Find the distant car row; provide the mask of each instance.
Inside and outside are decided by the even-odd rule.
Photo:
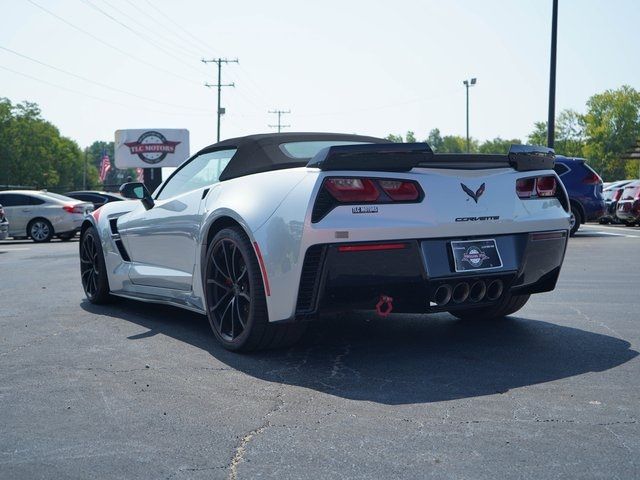
[[[103,192],[86,191],[72,192],[66,195],[61,195],[46,191],[14,190],[12,191],[0,191],[0,240],[9,237],[18,238],[30,238],[35,242],[47,242],[56,237],[64,241],[69,240],[74,237],[79,230],[84,216],[108,202],[123,200],[119,195]]]

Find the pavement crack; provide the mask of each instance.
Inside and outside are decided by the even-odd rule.
[[[571,309],[581,316],[587,321],[593,324],[599,325],[604,328],[611,333],[615,335],[618,339],[625,340],[623,336],[618,333],[617,331],[610,327],[602,321],[598,321],[593,319],[579,309],[573,306],[570,306]]]
[[[273,426],[269,417],[280,410],[284,407],[284,401],[282,398],[282,392],[279,392],[276,396],[274,406],[267,412],[263,418],[263,423],[258,427],[250,431],[243,435],[235,449],[234,454],[228,467],[229,471],[228,480],[237,480],[238,476],[238,468],[244,460],[248,444],[257,436],[261,434],[270,427]]]

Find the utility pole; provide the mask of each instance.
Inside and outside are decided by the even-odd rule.
[[[558,6],[558,0],[553,0],[552,19],[552,32],[551,43],[550,66],[549,104],[547,128],[547,146],[550,148],[554,148],[555,129],[555,102],[556,80],[556,62],[557,40],[557,28]]]
[[[217,141],[220,142],[220,127],[221,115],[225,113],[225,109],[221,107],[221,87],[235,87],[235,83],[222,84],[221,77],[222,64],[235,63],[239,63],[238,58],[231,60],[224,58],[216,58],[208,60],[202,59],[201,61],[206,64],[209,63],[216,63],[218,67],[218,79],[217,84],[213,84],[205,83],[205,86],[210,88],[213,87],[217,87]]]
[[[84,154],[84,160],[83,179],[83,190],[86,190],[87,186],[87,165],[88,147],[85,147]]]
[[[277,128],[277,132],[280,133],[282,128],[286,128],[292,126],[290,125],[283,125],[281,122],[281,115],[291,113],[290,109],[285,111],[283,110],[275,109],[277,110],[272,110],[267,113],[276,114],[277,114],[277,125],[267,125],[271,128]]]
[[[463,83],[466,88],[466,149],[468,154],[470,151],[470,146],[469,123],[469,88],[473,86],[477,83],[477,78],[472,78],[469,80],[464,80]]]

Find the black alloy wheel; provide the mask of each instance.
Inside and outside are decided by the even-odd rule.
[[[88,299],[91,303],[98,304],[106,303],[110,299],[108,282],[102,249],[94,227],[90,227],[81,235],[80,246],[80,262],[81,280],[83,288]]]
[[[222,238],[214,245],[210,258],[210,269],[207,278],[207,285],[213,301],[210,308],[212,313],[214,328],[220,337],[230,342],[242,335],[247,326],[251,308],[251,288],[246,261],[237,242],[231,238]]]
[[[223,229],[216,234],[209,246],[203,271],[203,284],[205,292],[208,319],[215,336],[225,349],[236,351],[247,351],[288,346],[298,341],[304,331],[304,325],[296,323],[273,324],[269,322],[263,277],[252,244],[240,226]]]

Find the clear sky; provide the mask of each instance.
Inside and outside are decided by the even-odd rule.
[[[44,117],[56,124],[63,134],[85,146],[96,140],[112,140],[115,130],[125,128],[189,128],[192,152],[215,141],[216,91],[202,86],[206,81],[216,83],[215,65],[201,63],[201,57],[239,57],[240,63],[223,67],[223,83],[235,82],[236,88],[223,88],[223,105],[228,110],[222,121],[222,138],[268,131],[276,119],[266,111],[277,108],[292,110],[283,120],[292,130],[350,132],[382,136],[414,130],[420,140],[436,126],[444,134],[465,134],[465,78],[478,77],[478,84],[471,89],[471,135],[482,140],[495,137],[525,139],[536,121],[547,119],[551,0],[427,0],[417,1],[287,0],[255,1],[181,0],[0,0],[3,21],[0,33],[0,94],[15,102],[27,100],[40,104]],[[582,112],[591,94],[628,84],[640,90],[640,0],[560,0],[558,51],[557,109],[571,108]],[[5,48],[81,77],[71,76],[9,52]]]

